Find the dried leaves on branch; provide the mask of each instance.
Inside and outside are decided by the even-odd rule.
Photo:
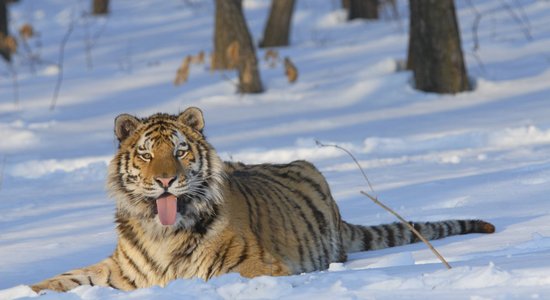
[[[202,49],[197,55],[192,57],[192,61],[191,62],[195,64],[204,64],[205,62],[205,53]]]
[[[204,51],[200,51],[196,56],[189,55],[185,57],[181,64],[176,73],[176,76],[174,80],[174,85],[177,86],[181,85],[188,81],[189,77],[191,64],[203,64],[205,61],[205,53]]]
[[[16,40],[13,36],[9,35],[5,35],[2,33],[0,33],[0,49],[6,49],[8,53],[13,54],[17,52],[18,45]]]
[[[274,49],[267,49],[264,54],[264,59],[270,68],[273,68],[282,63],[284,67],[284,71],[289,83],[294,83],[298,78],[298,69],[289,57],[282,59],[279,56],[279,52]],[[185,57],[180,66],[176,72],[176,76],[174,80],[174,85],[177,86],[184,84],[189,80],[191,65],[194,64],[204,64],[205,62],[206,55],[204,51],[200,51],[197,55],[189,55]],[[230,69],[235,69],[239,66],[241,58],[241,50],[240,45],[237,41],[233,41],[227,48],[225,52],[225,61],[227,62]],[[212,54],[210,56],[210,71],[214,71],[213,67],[216,56]],[[239,84],[232,80],[223,72],[222,76],[236,86]]]
[[[189,76],[189,72],[191,60],[191,56],[188,55],[183,61],[176,73],[176,77],[174,81],[174,85],[178,86],[186,82],[187,82]]]
[[[264,54],[264,62],[265,60],[268,64],[270,68],[275,68],[279,60],[279,54],[277,50],[272,49],[268,49]]]
[[[14,103],[16,106],[19,105],[19,89],[18,76],[17,71],[10,57],[17,52],[18,45],[16,40],[13,36],[9,35],[5,35],[0,32],[0,52],[3,54],[5,63],[10,74],[12,79],[13,93]]]
[[[27,23],[24,23],[19,29],[19,34],[22,39],[27,40],[31,38],[35,35],[35,33],[34,29],[31,24]]]
[[[298,71],[296,67],[292,62],[289,57],[285,57],[284,61],[285,73],[289,83],[293,83],[297,80],[298,76]]]

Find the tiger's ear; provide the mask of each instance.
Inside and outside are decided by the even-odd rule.
[[[127,114],[122,114],[117,116],[115,120],[115,129],[114,127],[115,134],[119,141],[122,142],[131,135],[140,123],[139,119],[131,115]]]
[[[202,131],[204,127],[204,120],[202,112],[199,108],[193,107],[188,107],[184,112],[180,113],[178,117],[178,121],[202,133]]]

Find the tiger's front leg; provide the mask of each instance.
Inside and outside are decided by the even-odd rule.
[[[99,263],[80,269],[73,270],[42,281],[30,286],[36,293],[45,290],[51,290],[61,292],[68,291],[82,285],[88,285],[93,286],[97,285],[102,286],[109,286],[113,288],[124,290],[131,290],[135,289],[135,285],[124,277],[116,261],[111,258],[107,258]]]

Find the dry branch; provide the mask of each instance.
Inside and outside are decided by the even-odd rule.
[[[373,187],[364,170],[357,159],[356,158],[349,150],[345,148],[335,144],[325,144],[317,140],[316,139],[316,144],[321,147],[331,147],[336,148],[347,153],[349,157],[350,156],[357,166],[358,168],[361,172],[368,186],[372,193],[376,195],[374,191]]]
[[[58,61],[57,65],[58,69],[58,76],[52,99],[50,106],[50,110],[54,110],[56,105],[57,100],[63,80],[63,69],[64,57],[65,47],[74,29],[74,19],[69,25],[60,45]]]
[[[13,64],[13,62],[4,60],[12,80],[13,94],[14,101],[14,105],[17,106],[19,105],[19,91],[18,74]]]
[[[471,0],[467,0],[468,5],[471,9],[475,16],[474,21],[472,25],[472,30],[473,38],[474,42],[473,51],[477,51],[479,48],[479,42],[478,31],[479,25],[483,16],[483,15],[479,13],[479,12],[472,2]]]
[[[433,246],[427,239],[423,237],[421,233],[416,230],[408,221],[403,218],[393,210],[388,207],[379,201],[377,197],[371,195],[364,191],[360,191],[360,193],[366,196],[374,202],[395,216],[416,235],[419,239],[425,243],[428,247],[441,261],[447,269],[451,269],[451,267],[448,263],[443,257]],[[333,147],[341,150],[347,153],[353,160],[361,172],[364,178],[373,194],[375,194],[374,190],[364,170],[355,157],[350,151],[345,148],[338,145],[332,144],[327,145],[320,142],[316,140],[316,144],[321,147]]]
[[[264,56],[264,60],[268,63],[269,67],[273,68],[276,67],[276,66],[279,61],[279,53],[277,50],[271,49],[269,49],[265,52]]]
[[[205,62],[205,53],[202,49],[196,56],[193,56],[191,62],[194,64],[204,64]]]
[[[92,50],[90,35],[90,28],[88,16],[88,13],[84,12],[82,14],[84,29],[84,46],[86,59],[86,63],[88,70],[94,69],[93,68],[93,62],[91,50]]]
[[[90,32],[89,13],[83,13],[82,16],[84,24],[85,35],[84,36],[84,46],[86,54],[87,69],[93,69],[93,60],[92,51],[105,29],[107,24],[107,21],[104,22],[99,30],[92,35],[91,36]]]
[[[359,192],[364,195],[370,199],[375,203],[380,206],[384,209],[392,214],[396,217],[405,225],[420,239],[425,243],[428,247],[441,261],[445,265],[447,269],[451,269],[451,267],[441,254],[437,251],[429,241],[423,237],[421,233],[416,230],[413,225],[403,218],[397,213],[393,210],[382,203],[376,198],[364,191]]]
[[[527,40],[532,42],[533,38],[531,34],[531,29],[530,24],[527,17],[523,18],[520,14],[519,17],[514,10],[506,1],[502,0],[501,1],[502,7],[507,10],[510,15],[520,26],[520,28],[524,35],[526,39]]]

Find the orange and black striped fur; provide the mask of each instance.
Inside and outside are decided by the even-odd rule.
[[[31,286],[36,292],[45,289],[65,291],[80,285],[99,285],[128,290],[156,285],[163,286],[177,278],[201,278],[206,280],[228,272],[237,272],[246,277],[265,275],[287,275],[326,269],[331,262],[344,262],[348,252],[364,251],[413,243],[419,241],[402,223],[374,226],[353,225],[343,221],[325,178],[313,165],[305,161],[297,161],[287,164],[271,164],[249,165],[221,161],[202,133],[204,123],[202,113],[198,108],[190,108],[178,115],[158,114],[142,119],[124,114],[115,119],[115,133],[120,143],[119,149],[109,167],[108,184],[117,205],[116,217],[118,241],[115,251],[110,257],[94,265],[62,274]],[[494,226],[481,220],[447,220],[449,221],[413,224],[427,239],[437,239],[457,234],[494,232]]]

